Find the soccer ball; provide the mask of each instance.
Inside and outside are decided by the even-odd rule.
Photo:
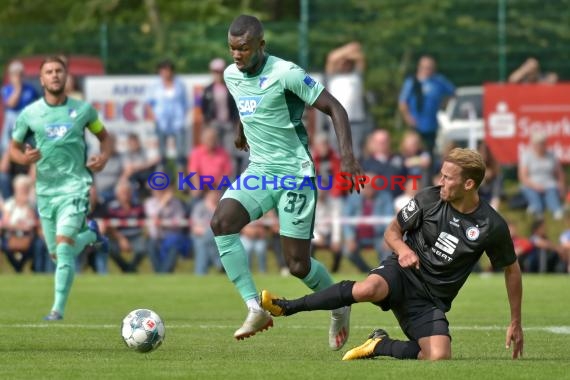
[[[136,351],[144,353],[157,349],[162,343],[165,337],[165,327],[161,318],[154,311],[147,309],[138,309],[131,312],[123,319],[121,329],[122,338],[128,347]]]

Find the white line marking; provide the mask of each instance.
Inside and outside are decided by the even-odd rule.
[[[50,323],[26,324],[0,324],[0,328],[40,328],[87,329],[120,329],[120,324],[66,324],[55,322]],[[194,324],[174,324],[170,325],[166,322],[167,329],[235,329],[235,325],[216,325]],[[534,326],[526,327],[522,326],[524,331],[533,331],[546,332],[554,334],[559,334],[570,335],[570,326]],[[506,330],[507,326],[490,325],[484,326],[456,326],[450,325],[451,332],[456,331],[501,331]],[[325,329],[329,326],[311,325],[284,325],[283,328],[294,329]],[[350,328],[355,329],[371,330],[380,327],[375,325],[354,325]],[[385,328],[396,329],[400,327],[393,325]]]

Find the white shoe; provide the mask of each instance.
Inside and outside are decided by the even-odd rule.
[[[338,350],[342,348],[347,341],[349,336],[349,330],[351,306],[347,306],[342,308],[340,312],[334,311],[331,314],[331,322],[329,330],[329,347],[333,350]]]
[[[264,310],[260,309],[250,309],[246,318],[243,324],[239,329],[235,331],[234,336],[237,340],[242,340],[249,337],[254,335],[258,332],[266,330],[273,326],[273,321],[269,313]]]

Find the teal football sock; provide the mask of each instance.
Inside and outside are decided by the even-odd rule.
[[[241,242],[239,233],[227,235],[216,236],[215,241],[219,251],[221,261],[228,277],[234,284],[244,301],[246,302],[257,297],[257,291],[249,267],[248,259],[243,246]]]
[[[74,250],[75,255],[78,256],[83,251],[86,246],[95,242],[97,238],[95,232],[91,231],[93,230],[86,229],[76,235],[75,239]]]
[[[75,274],[75,260],[74,247],[66,243],[59,243],[56,248],[57,260],[55,275],[55,299],[52,310],[57,312],[63,316],[64,311]]]
[[[312,290],[315,291],[319,291],[327,288],[333,285],[334,282],[331,276],[325,267],[318,261],[311,257],[311,267],[309,272],[306,277],[301,280]]]

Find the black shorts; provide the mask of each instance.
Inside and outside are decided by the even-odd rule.
[[[422,285],[421,281],[416,275],[412,273],[413,269],[407,269],[403,268],[399,265],[397,257],[393,255],[382,262],[380,266],[369,273],[379,275],[385,279],[389,287],[389,294],[384,300],[376,304],[381,307],[384,311],[392,310],[400,325],[403,331],[410,340],[416,341],[423,337],[438,335],[446,335],[451,338],[445,313],[437,306],[435,301],[427,292]]]

